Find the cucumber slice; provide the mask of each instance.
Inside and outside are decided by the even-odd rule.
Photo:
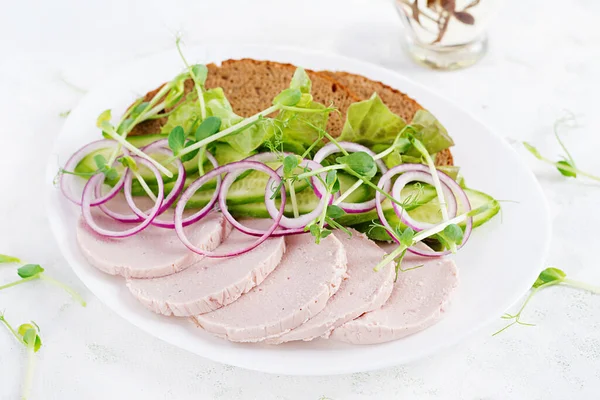
[[[432,186],[425,184],[420,185],[420,188],[414,184],[408,184],[402,191],[402,198],[405,199],[411,196],[418,196],[414,199],[417,200],[406,208],[410,210],[415,208],[422,204],[426,204],[436,197],[436,191]],[[336,220],[339,223],[346,226],[352,226],[377,219],[377,214],[376,209],[365,213],[347,214]],[[389,213],[393,214],[392,206],[390,201],[386,199],[382,204],[386,216]]]
[[[476,208],[486,204],[490,204],[490,208],[486,211],[473,217],[473,228],[481,226],[495,216],[500,210],[500,204],[492,197],[482,192],[471,189],[464,189],[469,199],[472,208]],[[420,221],[436,223],[441,221],[441,216],[439,212],[439,204],[436,197],[424,205],[409,211],[409,214],[414,218]],[[373,220],[378,221],[376,217],[370,221],[366,221],[354,226],[358,230],[366,233],[372,240],[390,241],[391,239],[385,230],[381,228],[372,226]],[[385,211],[386,220],[393,226],[397,226],[402,230],[406,228],[391,208]],[[458,226],[465,227],[464,221]]]
[[[229,210],[233,215],[238,216],[261,218],[268,218],[270,217],[263,202],[255,202],[248,204],[230,205]],[[317,206],[320,201],[311,188],[306,188],[296,194],[296,201],[300,214],[304,214],[313,211]],[[348,202],[361,202],[367,200],[370,195],[369,187],[362,185],[348,197]],[[340,181],[340,185],[343,191],[350,187],[356,182],[356,178],[339,172],[338,176]],[[285,216],[293,216],[293,212],[292,205],[288,198],[285,211]],[[264,197],[264,188],[263,195]]]
[[[473,228],[480,226],[488,221],[500,211],[500,204],[492,197],[482,192],[471,189],[464,189],[471,204],[472,209],[488,204],[491,207],[486,211],[473,217]],[[434,223],[438,223],[442,221],[438,200],[436,198],[424,205],[408,212],[410,216],[419,221]],[[464,228],[465,222],[458,225]]]
[[[241,175],[232,185],[228,193],[227,200],[228,204],[235,205],[254,203],[259,203],[264,201],[265,188],[269,178],[268,175],[262,172],[252,170],[245,174]],[[194,194],[187,204],[185,208],[200,208],[207,204],[213,194],[213,190],[202,190],[204,187]],[[295,189],[297,193],[303,192],[308,186],[307,181],[299,181],[295,183]],[[271,168],[276,169],[282,164],[280,163],[267,163]],[[210,189],[207,185],[206,189]]]
[[[92,152],[82,159],[75,169],[75,172],[87,173],[96,171],[97,167],[93,157],[101,153],[107,160],[112,153],[112,149],[108,148]],[[143,147],[158,140],[167,138],[167,135],[145,135],[143,136],[133,136],[126,138],[130,143],[139,148]],[[192,159],[184,163],[184,167],[188,175],[197,172],[198,168],[198,155]],[[148,184],[156,183],[156,178],[153,173],[146,168],[141,168],[140,173]],[[159,154],[155,154],[151,156],[158,161],[164,160],[169,157]],[[177,169],[173,164],[166,167],[172,172],[176,174]],[[163,178],[165,182],[177,180],[175,174],[172,178]]]

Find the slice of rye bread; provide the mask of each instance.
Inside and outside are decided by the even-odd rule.
[[[246,117],[256,114],[272,105],[272,99],[280,92],[288,87],[296,67],[292,65],[268,61],[261,61],[250,59],[226,60],[219,66],[212,64],[207,64],[208,74],[206,88],[222,87],[235,112],[239,115]],[[336,137],[341,133],[345,119],[345,111],[349,105],[360,100],[354,94],[336,81],[326,75],[306,70],[312,82],[312,95],[315,100],[327,106],[333,104],[340,110],[342,115],[332,112],[328,121],[327,130]],[[130,135],[141,135],[159,133],[161,128],[166,122],[166,118],[162,118],[143,122],[135,127]],[[158,91],[160,87],[146,94],[145,101],[149,101]],[[185,82],[186,93],[194,89],[190,79]]]
[[[362,100],[370,98],[373,93],[377,92],[385,104],[389,107],[391,111],[397,114],[407,121],[412,121],[415,113],[423,107],[407,95],[380,82],[371,80],[363,76],[339,71],[319,71],[320,74],[329,76],[348,88],[357,96]],[[436,157],[436,164],[443,166],[453,165],[453,156],[448,148],[438,153]]]
[[[250,59],[226,60],[220,66],[208,64],[207,88],[222,87],[233,108],[239,115],[250,116],[270,106],[273,98],[282,90],[287,88],[296,67],[288,64]],[[322,71],[318,72],[307,70],[312,82],[312,94],[316,100],[328,106],[332,101],[342,114],[331,113],[327,128],[334,137],[341,133],[345,119],[345,113],[350,104],[370,97],[376,91],[388,107],[407,121],[411,121],[416,111],[422,108],[418,103],[403,93],[384,84],[361,76],[343,72]],[[143,122],[134,128],[130,135],[141,135],[159,133],[167,118],[160,118]],[[453,165],[452,153],[448,149],[437,154],[436,165]],[[163,85],[147,93],[144,100],[149,101]],[[186,93],[194,89],[191,80],[186,80],[185,85]]]

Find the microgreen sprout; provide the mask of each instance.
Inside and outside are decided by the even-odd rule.
[[[67,118],[69,115],[71,111],[72,110],[66,110],[66,111],[59,113],[59,117],[62,118]]]
[[[206,66],[201,64],[191,65],[188,63],[181,49],[181,38],[179,35],[176,40],[176,47],[179,54],[187,69],[189,74],[193,80],[195,89],[197,93],[200,107],[202,120],[206,119],[206,108],[204,100],[203,91],[203,87],[205,83],[207,76],[208,71]]]
[[[325,206],[319,217],[311,224],[307,225],[305,230],[309,230],[311,234],[315,237],[315,241],[318,245],[321,240],[332,234],[331,230],[325,228],[325,224],[328,212],[330,213],[330,220],[340,216],[339,210],[344,211],[335,206]],[[331,170],[327,172],[324,184],[325,184],[326,190],[323,201],[328,204],[331,197],[340,190],[340,185],[336,170]],[[322,179],[319,175],[317,179]],[[330,207],[335,207],[330,210],[329,212]]]
[[[421,142],[412,135],[408,134],[408,139],[412,145],[421,155],[430,169],[430,171],[440,207],[443,222],[448,221],[449,217],[447,207],[437,169],[433,160],[426,148]],[[457,251],[456,240],[448,240],[449,249],[454,253]],[[462,235],[461,240],[462,242]]]
[[[155,202],[158,200],[156,196],[140,173],[137,164],[133,158],[129,156],[123,156],[116,161],[122,162],[121,163],[124,167],[129,168],[130,171],[138,181],[140,185],[146,193],[151,200]]]
[[[260,112],[237,123],[211,136],[198,141],[194,144],[183,149],[179,154],[179,157],[201,148],[213,142],[221,139],[227,136],[240,132],[261,121],[267,116],[275,112],[295,106],[299,102],[302,97],[301,90],[289,88],[284,90],[275,97],[273,101],[273,105]],[[314,109],[304,108],[294,108],[295,111],[308,113],[316,111]],[[173,160],[168,158],[167,163]],[[322,111],[320,108],[318,111]]]
[[[25,400],[29,398],[33,380],[35,364],[35,353],[38,352],[42,345],[41,338],[39,334],[40,330],[38,325],[33,321],[20,325],[16,331],[6,319],[3,313],[0,313],[0,321],[4,324],[7,329],[20,343],[26,347],[28,356],[28,364],[22,391],[22,399]]]
[[[558,161],[553,161],[543,156],[536,147],[527,142],[523,142],[524,147],[535,157],[539,160],[554,166],[563,176],[575,178],[579,175],[583,176],[596,181],[600,181],[600,177],[583,171],[577,168],[573,158],[561,139],[558,133],[560,126],[570,122],[574,121],[574,117],[570,115],[555,122],[554,127],[554,134],[560,146],[564,152],[563,159]]]
[[[485,204],[481,206],[443,222],[428,229],[419,232],[413,236],[409,246],[406,246],[410,242],[406,241],[403,245],[402,242],[395,250],[390,253],[378,264],[374,267],[374,271],[378,271],[383,267],[387,265],[394,260],[406,250],[406,249],[423,240],[444,231],[447,226],[455,224],[457,225],[466,220],[490,209],[490,204]],[[391,232],[386,228],[389,234]]]
[[[21,260],[15,257],[10,256],[6,255],[0,254],[0,264],[4,264],[21,263]]]
[[[501,329],[495,332],[492,336],[495,336],[506,330],[512,326],[517,324],[525,326],[533,326],[536,324],[526,323],[520,320],[523,311],[533,296],[540,290],[544,288],[561,284],[588,291],[596,294],[600,294],[600,286],[596,286],[588,284],[587,283],[567,278],[565,272],[557,268],[549,267],[542,271],[534,283],[529,294],[516,314],[505,313],[501,318],[507,320],[511,320],[511,322]]]
[[[2,290],[25,283],[30,281],[39,279],[45,281],[66,291],[75,300],[85,307],[86,303],[81,296],[70,287],[55,279],[45,274],[45,270],[38,264],[25,264],[18,269],[17,273],[21,279],[4,285],[0,286],[0,290]]]
[[[97,172],[104,174],[109,181],[112,181],[117,179],[119,175],[115,168],[108,165],[105,157],[101,154],[96,154],[93,158],[95,163],[97,167]]]
[[[366,178],[370,178],[374,177],[377,172],[377,165],[374,160],[372,156],[367,153],[362,151],[358,151],[345,156],[335,158],[337,162],[344,165],[348,168],[361,176]]]

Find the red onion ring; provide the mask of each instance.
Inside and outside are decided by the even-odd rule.
[[[296,218],[289,218],[285,216],[282,216],[279,225],[284,228],[293,229],[304,229],[304,227],[312,221],[320,216],[326,204],[325,199],[328,199],[328,204],[332,204],[333,196],[320,197],[321,200],[315,209],[309,213],[300,216]],[[274,179],[270,178],[266,185],[265,194],[265,205],[270,216],[274,219],[277,214],[277,210],[274,199],[268,189],[272,188],[275,183]],[[298,165],[302,168],[308,168],[312,170],[322,169],[322,165],[314,161],[305,159]],[[324,193],[326,191],[326,187],[320,179],[313,179],[312,182],[316,194],[319,191]],[[280,166],[276,172],[279,177],[280,182],[284,166]],[[322,173],[322,179],[325,180],[325,173]]]
[[[374,157],[377,155],[368,148],[362,145],[356,143],[341,141],[343,142],[338,142],[339,146],[334,143],[329,143],[322,148],[315,154],[314,161],[320,163],[329,155],[341,152],[340,147],[349,152],[357,152],[362,151]],[[372,199],[367,201],[359,203],[340,202],[338,206],[342,208],[345,212],[350,214],[367,212],[373,210],[376,206],[376,199]],[[375,161],[380,171],[384,174],[388,169],[382,160],[379,159]],[[383,189],[388,192],[392,181],[387,181]],[[315,191],[316,195],[321,198],[322,194]]]
[[[418,181],[434,185],[432,176],[429,173],[421,171],[408,171],[399,176],[393,186],[391,194],[394,199],[401,200],[401,191],[407,184],[413,181]],[[407,211],[401,206],[396,203],[392,202],[392,205],[396,214],[404,224],[416,231],[428,229],[436,225],[437,224],[417,221],[411,217]],[[445,182],[441,182],[444,195],[447,205],[449,218],[453,218],[456,216],[457,208],[457,203],[453,193]]]
[[[166,197],[159,213],[159,216],[171,207],[181,193],[185,185],[186,175],[185,168],[181,160],[177,159],[176,163],[178,170],[177,174],[177,179],[172,189]],[[132,176],[125,182],[125,196],[129,206],[138,217],[142,218],[146,218],[146,212],[141,211],[134,202],[131,191],[132,180]],[[168,140],[163,139],[152,143],[142,149],[146,153],[153,151],[170,156],[174,155],[168,146]],[[160,220],[157,218],[152,221],[153,226],[169,229],[175,229],[175,224],[171,221]],[[204,216],[197,212],[183,220],[183,227],[187,226],[197,221]],[[213,205],[216,202],[221,182],[220,175],[217,179],[217,183],[215,191],[209,203]],[[217,161],[210,153],[206,152],[206,156],[215,169],[218,167]]]
[[[214,258],[219,258],[235,256],[248,252],[257,247],[272,235],[279,225],[279,221],[283,215],[285,208],[286,197],[285,190],[281,190],[281,204],[279,212],[270,228],[252,244],[240,250],[223,254],[216,254],[200,248],[192,244],[186,236],[183,227],[183,212],[187,203],[196,191],[206,182],[223,173],[227,173],[222,183],[220,190],[218,194],[221,211],[226,218],[233,226],[242,231],[248,228],[235,220],[228,210],[226,202],[226,195],[231,185],[235,180],[235,176],[230,174],[235,171],[242,170],[240,173],[250,169],[265,172],[275,179],[282,181],[278,174],[267,166],[261,163],[253,161],[239,161],[222,166],[215,169],[202,176],[188,187],[184,192],[178,202],[175,212],[175,230],[182,243],[192,251],[198,254]],[[197,213],[204,216],[210,212],[213,205],[209,203]]]
[[[160,171],[150,162],[141,158],[137,158],[136,162],[144,165],[151,170],[157,179],[158,187],[158,193],[157,200],[149,215],[137,225],[124,231],[113,231],[105,229],[97,225],[91,213],[91,203],[96,187],[102,185],[105,179],[104,174],[98,174],[94,176],[89,180],[84,188],[82,198],[82,214],[84,219],[91,229],[103,236],[114,238],[123,238],[128,237],[140,232],[147,227],[158,214],[162,204],[164,196],[164,185],[162,180]],[[127,170],[126,175],[131,174],[131,170]]]
[[[460,185],[449,176],[441,171],[437,171],[441,183],[447,185],[450,189],[455,198],[461,205],[465,209],[461,211],[467,212],[471,210],[471,206],[468,197]],[[420,164],[403,164],[395,167],[386,172],[381,178],[377,186],[382,188],[386,181],[390,181],[392,177],[400,173],[416,171],[425,172],[431,176],[431,172],[427,166]],[[376,208],[379,219],[389,232],[393,232],[393,228],[389,223],[385,217],[382,205],[382,196],[380,192],[376,192]],[[412,253],[427,257],[439,257],[451,254],[451,250],[439,251],[427,251],[414,246],[407,249]],[[473,225],[473,221],[471,217],[466,220],[466,224],[462,242],[458,247],[459,250],[468,240],[472,231]],[[394,240],[394,236],[390,235]]]
[[[112,140],[103,139],[87,144],[81,148],[72,155],[64,166],[64,170],[70,171],[74,171],[81,160],[93,152],[103,149],[116,147],[118,143]],[[80,206],[82,205],[82,199],[80,196],[79,199],[72,194],[69,189],[69,181],[73,181],[76,176],[69,174],[61,173],[59,180],[59,185],[62,192],[65,197],[72,202]],[[115,197],[118,192],[122,189],[125,182],[125,174],[122,175],[117,183],[110,191],[103,195],[99,195],[91,201],[90,206],[97,206],[105,203]],[[124,148],[122,148],[123,154],[128,155],[128,151]]]

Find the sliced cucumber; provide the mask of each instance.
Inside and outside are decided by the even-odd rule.
[[[418,186],[414,184],[408,184],[402,191],[402,199],[407,199],[410,195],[415,201],[408,204],[407,209],[411,210],[421,205],[426,204],[436,197],[435,189],[432,186],[425,184]],[[349,226],[371,221],[377,218],[377,214],[376,209],[365,213],[347,214],[336,220],[343,225]],[[393,214],[392,206],[390,201],[386,199],[382,204],[383,208],[386,213],[390,212]]]
[[[230,212],[237,216],[242,216],[260,218],[268,218],[269,216],[263,201],[247,204],[233,205],[229,207]],[[296,201],[300,214],[304,214],[313,211],[317,206],[320,201],[311,188],[307,188],[296,194]],[[369,199],[369,188],[363,184],[348,197],[348,202],[361,202]],[[340,181],[340,185],[343,191],[350,187],[356,182],[356,178],[339,172],[338,176]],[[293,212],[292,205],[288,198],[285,214],[287,216],[292,216]],[[264,188],[263,195],[264,197]]]
[[[75,169],[75,172],[87,173],[96,171],[97,167],[94,158],[97,155],[103,155],[107,160],[112,153],[112,149],[107,148],[105,149],[101,149],[91,153],[82,159]],[[167,135],[144,135],[142,136],[133,136],[126,138],[129,142],[138,148],[143,147],[158,140],[167,138]],[[188,175],[192,174],[198,171],[198,155],[189,161],[184,162],[184,167]],[[140,173],[148,184],[156,183],[156,178],[152,172],[146,168],[140,168]],[[176,180],[177,167],[171,164],[166,167],[175,175],[171,178],[162,177],[165,182]],[[167,156],[160,154],[153,154],[152,157],[158,161],[162,161],[168,158]]]
[[[486,211],[473,217],[473,228],[477,227],[488,221],[500,211],[500,205],[496,200],[490,196],[482,192],[470,189],[464,189],[465,192],[469,200],[472,209],[488,204],[490,208]],[[438,199],[436,198],[424,205],[408,212],[408,214],[416,220],[431,223],[438,223],[442,221]],[[459,226],[464,227],[466,223],[462,222]]]
[[[229,190],[227,197],[228,204],[235,205],[254,203],[259,203],[264,201],[265,188],[269,178],[268,175],[262,172],[252,170],[241,176],[234,182]],[[185,208],[200,208],[207,204],[213,194],[213,190],[200,190],[194,194],[187,204]],[[305,190],[309,184],[305,181],[298,181],[294,184],[297,194]],[[280,163],[267,163],[271,168],[276,169],[282,164]]]
[[[464,189],[467,195],[473,209],[486,204],[490,206],[488,210],[473,217],[473,228],[479,227],[487,222],[499,212],[500,208],[500,204],[492,197],[482,192],[471,189]],[[426,204],[409,211],[409,215],[419,221],[434,223],[441,222],[441,215],[439,211],[439,204],[437,198],[435,198]],[[363,222],[355,226],[356,229],[367,234],[371,239],[376,240],[390,241],[391,239],[384,229],[377,227],[373,227],[373,221],[378,222],[375,216],[372,220]],[[386,220],[393,226],[398,226],[401,231],[406,227],[400,220],[391,208],[385,211]],[[458,226],[465,227],[464,221]]]

